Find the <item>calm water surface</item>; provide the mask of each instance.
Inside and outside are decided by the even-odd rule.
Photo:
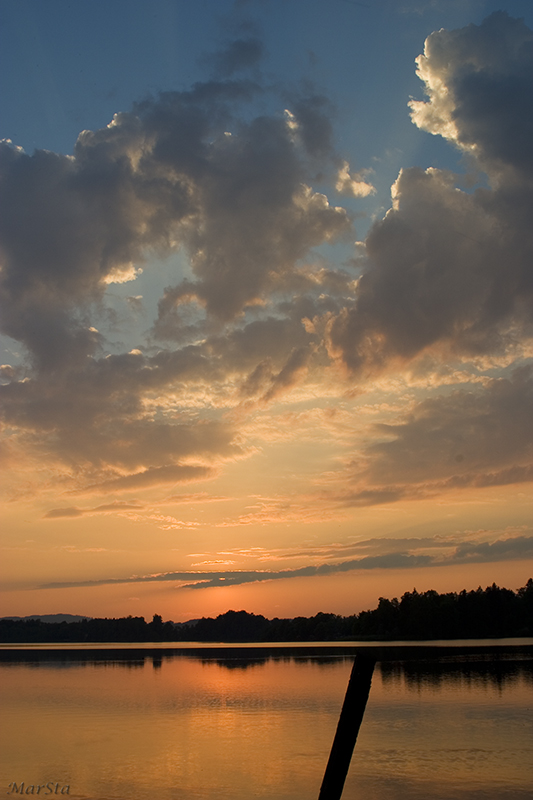
[[[250,647],[102,646],[0,648],[0,679],[2,708],[0,794],[19,796],[22,782],[24,793],[55,797],[68,785],[70,797],[98,800],[196,800],[248,800],[316,800],[345,694],[355,649],[347,645]],[[342,800],[528,800],[533,796],[533,641],[463,644],[459,647],[380,647],[370,696]]]

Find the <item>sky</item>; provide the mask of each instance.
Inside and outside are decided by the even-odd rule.
[[[533,574],[533,224],[533,5],[527,0],[197,0],[5,1],[0,3],[2,118],[0,122],[0,290],[2,458],[2,615],[153,616],[182,621],[241,608],[273,618],[329,612],[349,615],[410,590],[458,591],[496,583],[517,591]]]

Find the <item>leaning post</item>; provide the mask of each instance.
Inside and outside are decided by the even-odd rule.
[[[318,800],[340,800],[348,771],[353,751],[365,710],[370,690],[375,660],[366,656],[356,655],[350,677],[336,732],[324,776]]]

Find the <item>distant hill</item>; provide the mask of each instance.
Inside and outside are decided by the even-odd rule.
[[[30,620],[39,620],[46,623],[58,623],[65,622],[69,623],[74,622],[79,622],[86,619],[91,619],[91,617],[78,615],[66,614],[51,614],[47,615],[30,615],[22,617],[18,616],[9,616],[1,617],[0,619],[5,620],[23,621]]]

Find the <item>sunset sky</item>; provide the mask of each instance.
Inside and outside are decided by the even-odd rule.
[[[178,621],[242,608],[268,617],[357,612],[408,590],[456,591],[495,583],[517,590],[533,573],[533,5],[530,0],[197,0],[21,0],[0,3],[2,113],[0,131],[0,325],[2,336],[2,615],[69,613],[93,616],[160,615]]]

